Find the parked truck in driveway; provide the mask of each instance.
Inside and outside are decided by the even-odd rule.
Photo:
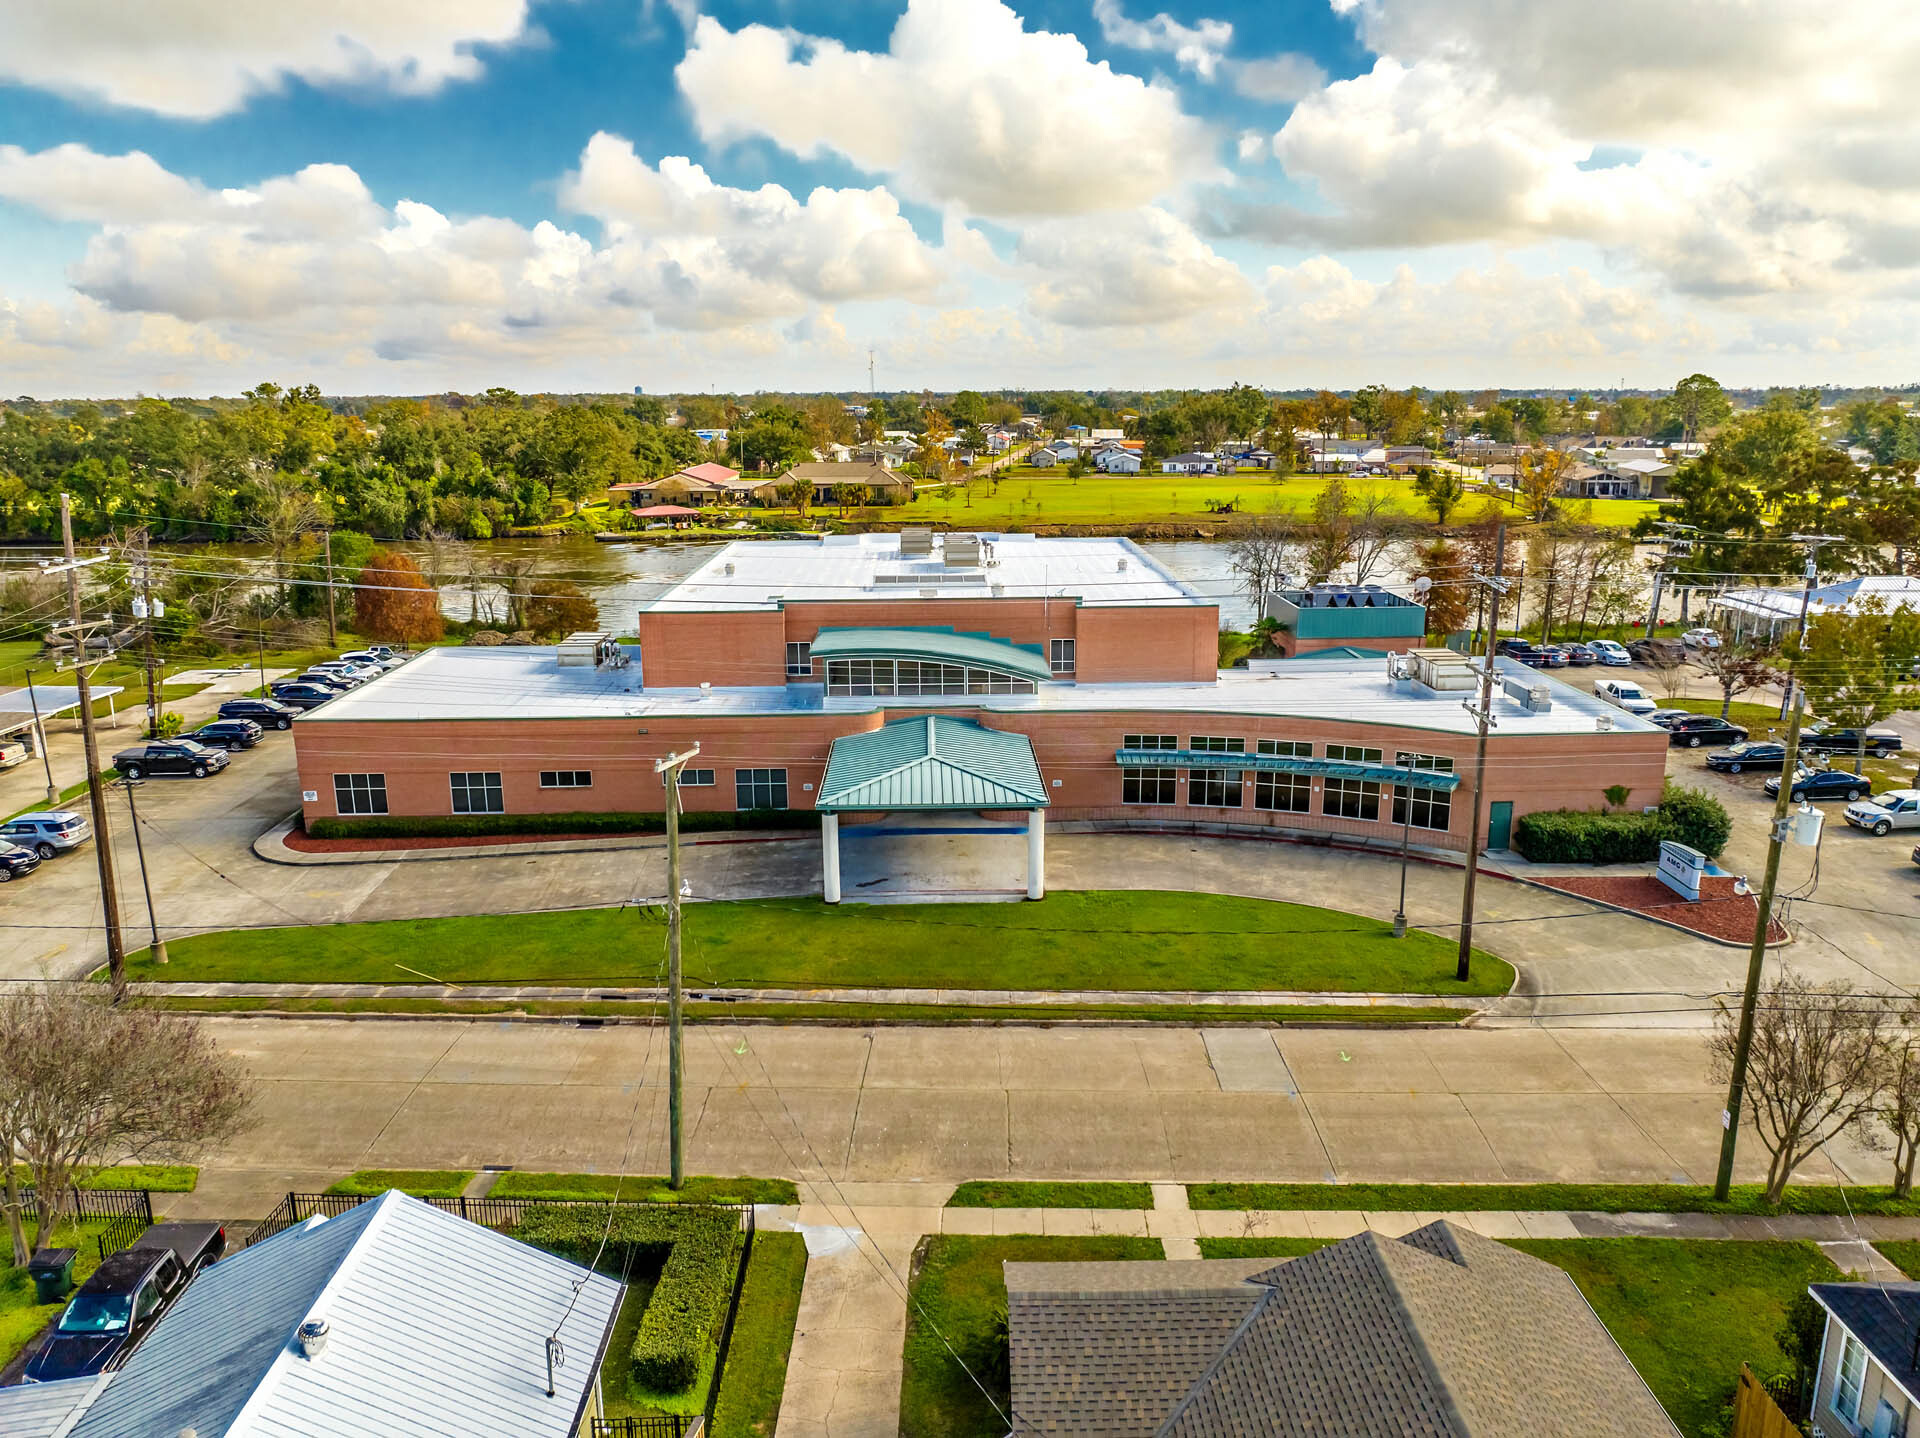
[[[24,1382],[50,1382],[93,1375],[119,1367],[185,1291],[192,1278],[224,1254],[225,1230],[219,1223],[176,1222],[151,1225],[132,1246],[105,1258],[72,1299],[24,1371]]]

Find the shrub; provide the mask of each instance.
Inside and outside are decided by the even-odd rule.
[[[1660,816],[1665,832],[1663,836],[1692,847],[1711,857],[1717,857],[1722,851],[1731,834],[1731,820],[1724,806],[1715,798],[1701,791],[1669,783],[1665,789],[1660,808]]]
[[[381,816],[352,819],[313,819],[306,828],[310,836],[320,839],[357,839],[479,837],[502,835],[600,835],[655,834],[665,831],[662,813],[609,812],[577,812],[553,814],[426,816]],[[817,828],[820,814],[811,810],[754,810],[682,813],[679,826],[684,833]]]
[[[610,1221],[604,1205],[528,1206],[512,1233],[517,1239],[580,1264],[593,1264],[597,1252],[601,1271],[619,1275],[664,1257],[659,1277],[637,1330],[630,1356],[634,1381],[645,1389],[662,1394],[680,1393],[695,1385],[705,1362],[712,1356],[731,1293],[739,1226],[733,1210],[684,1205],[617,1208]]]
[[[1514,825],[1513,845],[1529,862],[1606,864],[1651,862],[1657,859],[1661,840],[1672,839],[1714,858],[1723,850],[1731,831],[1731,820],[1720,801],[1702,792],[1669,784],[1655,814],[1565,810],[1539,811],[1522,816]]]

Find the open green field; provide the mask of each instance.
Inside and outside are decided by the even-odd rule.
[[[1227,896],[1143,890],[1061,892],[1031,903],[839,907],[803,898],[693,904],[684,913],[684,970],[688,983],[705,986],[1020,989],[1286,990],[1488,995],[1507,992],[1515,978],[1509,964],[1481,956],[1467,985],[1454,982],[1454,945],[1420,930],[1394,941],[1387,922],[1308,906]],[[509,984],[658,982],[664,962],[665,915],[657,910],[592,910],[220,932],[171,941],[164,970],[142,953],[129,962],[129,976],[143,982],[298,982]]]

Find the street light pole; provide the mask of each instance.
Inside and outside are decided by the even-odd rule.
[[[1475,777],[1471,808],[1456,973],[1456,980],[1463,983],[1470,978],[1472,932],[1481,828],[1488,733],[1494,722],[1491,715],[1495,621],[1489,629],[1484,653],[1479,701],[1463,701],[1463,705],[1477,720]],[[1494,576],[1476,575],[1496,611],[1506,587],[1503,577],[1504,529],[1501,525]]]
[[[1403,799],[1403,831],[1400,864],[1399,902],[1393,921],[1393,938],[1404,938],[1408,925],[1405,909],[1405,902],[1409,849],[1412,791],[1409,787]]]
[[[169,962],[164,941],[158,928],[148,872],[144,857],[144,848],[140,830],[134,792],[141,781],[124,778],[121,783],[127,794],[131,822],[151,930],[151,956],[154,963],[164,965]]]
[[[680,768],[701,751],[698,742],[690,749],[655,762],[655,771],[662,775],[665,788],[665,823],[667,846],[668,979],[669,1067],[670,1187],[679,1191],[684,1181],[683,1042],[682,1037],[682,941],[681,886],[678,813]]]
[[[47,782],[47,803],[52,806],[58,803],[59,793],[51,768],[48,736],[38,710],[32,668],[27,668],[26,675],[37,745],[41,754]]]

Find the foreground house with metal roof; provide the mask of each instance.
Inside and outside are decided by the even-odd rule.
[[[400,1433],[465,1438],[569,1438],[598,1407],[599,1370],[623,1294],[622,1284],[392,1190],[335,1218],[312,1218],[207,1268],[122,1368],[99,1379],[47,1386],[68,1406],[44,1438],[269,1438],[359,1438]],[[24,1390],[0,1389],[0,1433],[12,1433],[10,1399]],[[558,1341],[550,1371],[548,1338]]]
[[[1371,1230],[1278,1265],[1271,1259],[1006,1264],[1014,1434],[1090,1438],[1243,1438],[1247,1435],[1396,1435],[1400,1438],[1657,1438],[1679,1432],[1565,1272],[1545,1262],[1442,1220],[1393,1240]]]
[[[1422,649],[1423,608],[1382,590],[1297,595],[1288,648],[1338,645],[1324,654],[1218,669],[1219,604],[1125,539],[909,531],[730,543],[637,614],[637,647],[589,635],[555,648],[439,648],[298,718],[294,727],[305,820],[393,816],[502,816],[604,813],[659,814],[664,798],[654,761],[699,745],[680,782],[687,812],[750,811],[824,819],[823,889],[838,897],[836,846],[851,825],[865,837],[887,832],[1025,833],[1028,895],[1044,893],[1044,824],[1223,825],[1393,847],[1465,848],[1476,723],[1462,703],[1479,687],[1478,669],[1452,651]],[[1600,808],[1608,785],[1626,785],[1636,806],[1659,801],[1669,736],[1661,729],[1513,661],[1497,660],[1486,792],[1489,847],[1505,848],[1513,819],[1535,808]]]

